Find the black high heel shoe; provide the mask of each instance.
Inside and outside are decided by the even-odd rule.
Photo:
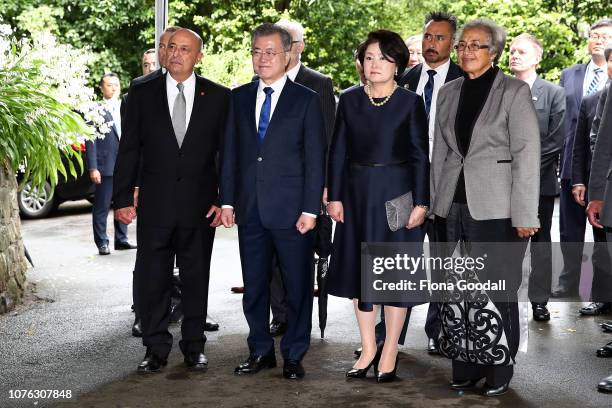
[[[376,377],[377,383],[384,383],[391,382],[397,379],[396,373],[397,371],[399,357],[396,357],[394,368],[391,372],[382,372],[378,371]]]
[[[365,378],[369,369],[374,365],[375,375],[377,374],[376,368],[380,359],[382,349],[377,347],[377,351],[372,361],[368,365],[367,367],[363,368],[352,368],[346,372],[346,378]]]

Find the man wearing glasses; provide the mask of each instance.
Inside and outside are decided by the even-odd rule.
[[[313,229],[320,211],[324,180],[326,144],[325,127],[319,98],[315,92],[288,79],[286,69],[290,61],[291,35],[281,27],[267,23],[256,28],[252,35],[252,63],[259,80],[234,89],[231,97],[223,150],[220,187],[222,210],[221,222],[228,228],[238,223],[239,244],[244,286],[243,309],[250,329],[248,339],[249,357],[235,368],[235,374],[254,374],[264,368],[276,367],[274,341],[269,330],[270,302],[270,278],[273,253],[277,253],[288,302],[287,329],[280,346],[284,361],[283,376],[288,379],[303,378],[304,371],[301,361],[309,348],[310,340],[312,305],[312,285],[311,268],[313,249]]]
[[[591,26],[588,42],[588,50],[592,58],[587,64],[577,64],[562,71],[560,85],[565,89],[566,99],[565,132],[565,143],[561,163],[560,225],[560,236],[564,265],[559,278],[558,287],[553,293],[553,297],[568,297],[577,295],[581,269],[583,246],[586,224],[586,217],[584,208],[575,201],[572,194],[571,170],[572,151],[576,126],[582,98],[602,90],[606,81],[606,63],[604,52],[607,43],[612,37],[612,19],[602,19]],[[597,315],[609,311],[611,306],[607,303],[593,303],[579,310],[582,315]]]

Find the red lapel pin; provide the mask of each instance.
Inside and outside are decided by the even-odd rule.
[[[202,96],[206,95],[205,94],[204,91],[201,91],[200,94]]]

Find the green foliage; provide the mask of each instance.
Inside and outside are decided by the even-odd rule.
[[[75,158],[75,160],[68,160],[69,166],[68,172],[74,177],[78,174],[72,162],[78,162],[81,166],[79,173],[82,172],[82,163],[79,156],[71,146],[72,143],[77,144],[79,135],[90,133],[80,116],[66,105],[59,102],[47,92],[45,87],[40,82],[40,62],[30,66],[18,64],[9,68],[0,67],[0,157],[4,158],[14,173],[23,165],[25,169],[24,180],[31,180],[35,186],[42,187],[47,179],[53,187],[58,182],[58,171],[66,178],[67,172],[62,161],[62,157]]]

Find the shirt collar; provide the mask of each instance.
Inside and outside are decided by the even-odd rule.
[[[263,92],[264,87],[271,87],[277,95],[279,95],[283,88],[287,80],[287,76],[285,73],[280,79],[273,83],[269,85],[265,84],[260,78],[259,81],[258,92]]]
[[[299,71],[301,67],[301,62],[297,62],[299,63],[294,67],[287,71],[287,75],[290,80],[291,78],[291,81],[295,82],[295,78],[296,78]]]
[[[176,89],[176,86],[179,82],[175,80],[169,72],[166,76],[166,81],[167,89]],[[182,82],[184,86],[184,89],[190,88],[194,86],[195,86],[195,74],[193,71],[190,76],[186,80]]]
[[[529,85],[530,89],[533,88],[534,83],[537,78],[537,74],[538,73],[534,72],[524,81]]]
[[[434,69],[439,76],[442,77],[446,77],[450,67],[450,57],[446,62],[436,68],[431,68],[424,60],[422,68],[421,75],[425,74],[426,76],[428,70]]]

